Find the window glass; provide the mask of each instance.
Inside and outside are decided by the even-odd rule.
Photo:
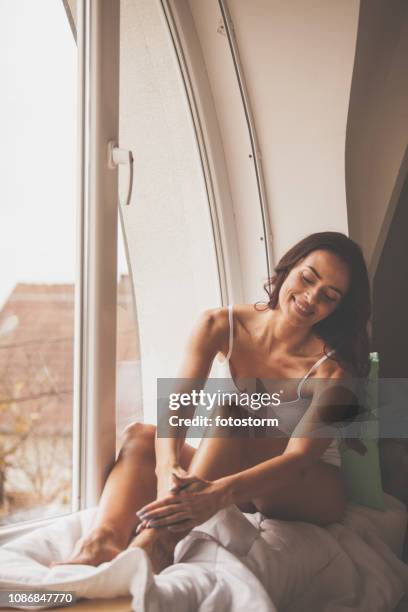
[[[117,361],[116,380],[116,448],[118,452],[121,442],[121,436],[126,426],[136,421],[143,422],[143,415],[141,381],[141,368],[136,307],[133,291],[133,281],[129,268],[126,254],[127,249],[121,223],[121,214],[119,214],[118,225],[118,271],[117,294],[117,350],[116,357]]]
[[[0,184],[0,259],[1,263],[0,286],[0,525],[56,515],[71,511],[74,300],[75,294],[75,226],[76,186],[75,182],[77,53],[74,39],[63,3],[52,0],[2,0],[0,4],[0,71],[2,83],[0,114],[3,119],[0,158],[2,177]]]

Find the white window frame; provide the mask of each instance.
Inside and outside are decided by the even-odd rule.
[[[108,143],[118,141],[119,115],[119,80],[120,0],[81,0],[78,4],[78,42],[80,91],[79,146],[79,197],[81,213],[78,266],[77,347],[74,388],[74,439],[75,443],[73,473],[73,511],[97,505],[106,477],[106,468],[115,459],[116,336],[118,189],[118,171],[108,165]]]

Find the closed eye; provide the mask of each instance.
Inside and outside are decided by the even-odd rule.
[[[304,283],[308,285],[313,285],[314,283],[314,279],[309,277],[302,272],[301,277]],[[323,294],[323,297],[326,302],[333,303],[337,302],[337,298],[336,297],[332,297],[327,294]]]
[[[301,275],[302,279],[305,283],[310,285],[313,284],[314,280],[308,277],[304,274],[302,273]]]

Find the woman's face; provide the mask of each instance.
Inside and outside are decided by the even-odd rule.
[[[279,295],[279,306],[282,313],[289,318],[291,323],[297,326],[312,326],[329,316],[338,306],[348,290],[349,284],[349,273],[347,265],[334,253],[324,250],[317,250],[310,253],[297,263],[295,267],[290,271],[281,288]]]

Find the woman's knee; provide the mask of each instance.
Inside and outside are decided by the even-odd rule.
[[[135,422],[126,427],[122,435],[122,441],[120,455],[124,456],[131,454],[131,455],[135,454],[154,457],[155,455],[155,443],[156,427],[153,425]]]

